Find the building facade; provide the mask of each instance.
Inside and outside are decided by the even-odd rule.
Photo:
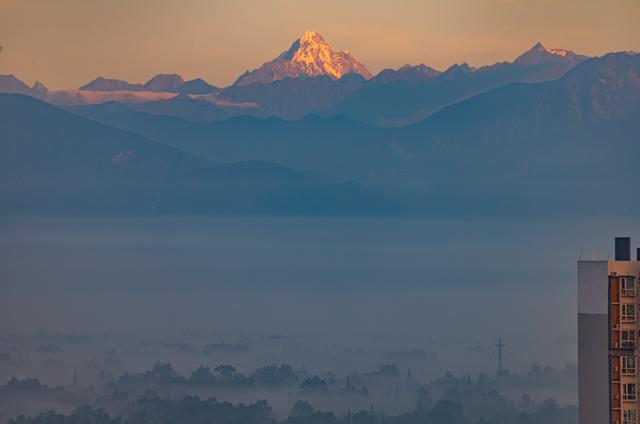
[[[640,249],[636,250],[635,260],[631,260],[631,240],[625,236],[615,239],[615,260],[589,261],[578,261],[578,354],[579,376],[579,424],[639,424],[640,398],[637,393],[640,386],[640,369],[638,365],[640,361],[640,284]]]

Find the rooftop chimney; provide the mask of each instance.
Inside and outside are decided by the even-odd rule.
[[[615,237],[615,261],[631,261],[631,242],[630,237]]]

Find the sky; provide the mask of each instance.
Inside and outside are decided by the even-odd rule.
[[[223,86],[230,84],[245,70],[255,68],[285,50],[306,30],[318,31],[336,49],[349,50],[374,73],[388,67],[424,63],[438,69],[445,69],[452,64],[465,62],[477,66],[513,59],[538,41],[551,48],[566,48],[583,54],[600,55],[610,51],[631,50],[640,51],[640,0],[395,0],[391,1],[353,0],[241,0],[0,0],[0,74],[14,74],[29,84],[39,80],[52,89],[75,88],[99,76],[144,82],[157,73],[178,73],[187,79],[202,77],[214,85]]]

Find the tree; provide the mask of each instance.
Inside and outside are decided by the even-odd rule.
[[[442,400],[436,404],[431,414],[431,418],[434,424],[463,424],[464,420],[463,407],[459,403],[446,400]]]

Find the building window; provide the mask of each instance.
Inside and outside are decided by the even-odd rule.
[[[636,384],[634,383],[631,383],[627,384],[623,384],[623,400],[629,401],[633,401],[636,400]]]
[[[624,375],[633,375],[635,374],[636,364],[635,357],[631,356],[623,356],[621,359],[622,366],[621,367],[621,373]]]
[[[633,348],[635,345],[635,332],[633,331],[622,331],[621,334],[621,347],[626,348]]]
[[[634,296],[636,295],[635,284],[635,279],[632,277],[622,277],[620,278],[621,288],[621,294],[624,296]]]
[[[636,410],[624,410],[623,413],[623,424],[636,424],[637,422],[637,414]]]
[[[622,321],[632,322],[635,321],[635,315],[636,317],[635,309],[635,305],[631,304],[624,304],[622,305],[621,306],[621,317]]]

